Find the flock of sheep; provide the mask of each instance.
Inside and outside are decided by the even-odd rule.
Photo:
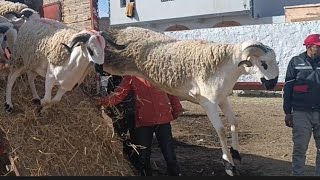
[[[10,71],[7,80],[5,110],[12,113],[13,107],[11,100],[12,88],[16,78],[23,73],[27,73],[30,87],[32,91],[33,101],[41,105],[42,110],[59,101],[65,93],[81,83],[91,70],[91,64],[95,64],[100,69],[115,75],[131,75],[143,77],[166,92],[196,103],[203,107],[220,139],[222,151],[222,157],[225,163],[225,172],[231,176],[237,174],[236,163],[241,161],[238,134],[238,121],[227,99],[239,77],[244,74],[251,74],[263,83],[267,89],[273,89],[277,83],[279,72],[275,52],[269,47],[255,40],[249,40],[235,44],[221,44],[197,40],[180,40],[167,36],[162,33],[143,28],[131,27],[115,30],[111,29],[104,32],[98,31],[73,29],[60,22],[40,17],[38,13],[18,3],[12,3],[0,0],[0,27],[0,60],[9,63],[7,67]],[[228,119],[231,126],[232,140],[230,151],[228,147],[225,129],[218,112],[219,107]],[[34,80],[39,75],[45,78],[45,95],[41,100],[35,88]],[[54,86],[60,87],[53,99],[51,92]],[[10,59],[5,53],[5,49],[9,49],[11,53]]]

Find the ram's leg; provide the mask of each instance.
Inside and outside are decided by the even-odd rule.
[[[201,100],[199,103],[203,108],[206,112],[210,121],[215,129],[220,139],[221,146],[223,155],[222,156],[223,159],[225,164],[225,170],[227,174],[231,176],[235,175],[236,170],[234,164],[232,157],[228,149],[227,143],[227,139],[225,129],[223,124],[219,115],[218,109],[218,105],[213,101],[207,100],[209,99],[203,99],[205,100]]]
[[[20,68],[13,70],[10,73],[7,80],[6,93],[5,112],[10,113],[13,111],[12,98],[12,88],[17,78],[18,77],[19,77],[24,69],[24,67],[20,67]]]
[[[42,107],[41,112],[41,113],[50,107],[55,103],[59,102],[64,94],[68,91],[67,90],[60,88],[59,88],[56,94],[52,100],[51,101],[51,102]]]
[[[84,80],[90,72],[94,70],[93,67],[94,66],[89,65],[86,69],[84,73],[78,82],[79,83],[75,83],[77,84],[73,87],[73,89],[79,86],[80,86],[80,85]]]
[[[227,98],[219,104],[219,106],[222,111],[229,122],[231,126],[232,145],[230,151],[232,155],[233,159],[236,164],[241,163],[241,159],[239,146],[238,131],[238,124],[239,122],[234,113],[232,110],[232,108]]]
[[[41,100],[41,106],[43,107],[50,103],[51,103],[52,95],[52,88],[53,90],[55,80],[53,76],[52,78],[51,75],[47,75],[46,77],[45,84],[45,94],[43,98]]]
[[[36,78],[38,75],[38,74],[32,71],[28,71],[28,73],[27,73],[29,85],[32,93],[33,98],[32,101],[35,105],[41,105],[40,97],[39,96],[36,89],[35,82],[34,82]]]

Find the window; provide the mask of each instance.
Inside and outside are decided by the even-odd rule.
[[[127,5],[126,0],[120,0],[120,7],[122,8],[126,7],[126,3]]]

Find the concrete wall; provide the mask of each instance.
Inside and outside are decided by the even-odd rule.
[[[283,82],[289,60],[294,56],[305,51],[305,47],[303,46],[303,42],[306,36],[311,33],[320,33],[320,21],[310,21],[306,22],[284,23],[275,24],[257,25],[244,26],[240,26],[221,28],[200,29],[196,30],[179,31],[169,32],[164,33],[179,39],[202,39],[216,42],[227,43],[238,43],[244,41],[248,39],[255,39],[273,48],[277,56],[277,61],[279,62],[280,70],[279,81]],[[240,77],[239,81],[258,81],[251,76],[248,75]]]
[[[209,18],[197,18],[190,20],[177,20],[173,21],[157,22],[148,23],[140,25],[135,24],[132,26],[137,26],[147,28],[151,28],[156,29],[160,31],[165,31],[170,27],[178,25],[182,25],[187,27],[189,29],[199,29],[216,27],[219,23],[228,22],[236,22],[240,24],[241,25],[250,25],[265,24],[280,23],[284,23],[285,21],[285,16],[270,17],[260,18],[252,18],[247,15],[239,15],[235,16],[225,16]],[[110,27],[114,27],[116,26],[112,26]]]

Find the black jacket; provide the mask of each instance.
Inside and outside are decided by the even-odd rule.
[[[304,52],[299,55],[292,58],[289,63],[287,69],[285,80],[283,99],[283,108],[286,115],[292,112],[292,110],[307,111],[320,111],[320,63],[319,59],[312,60],[307,54],[308,53]]]
[[[106,113],[112,118],[119,117],[119,113],[123,114],[124,116],[133,115],[134,115],[135,111],[135,105],[134,96],[133,92],[130,92],[120,104],[115,105],[115,109],[114,107],[110,107],[106,108]],[[111,94],[120,83],[121,82],[123,78],[122,76],[112,75],[109,79],[109,81],[107,89],[107,94]]]

